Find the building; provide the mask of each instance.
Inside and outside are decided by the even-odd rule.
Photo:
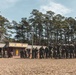
[[[8,53],[8,54],[12,52],[13,54],[13,56],[19,56],[20,55],[20,51],[23,50],[25,50],[28,45],[27,43],[12,43],[8,42],[10,43],[6,44],[6,50]]]
[[[0,53],[1,51],[5,46],[5,44],[4,43],[0,43]]]
[[[5,47],[6,44],[2,43],[0,43],[0,57],[2,57],[3,51]]]
[[[35,48],[37,47],[38,49],[42,46],[35,45],[31,46],[33,45],[29,45],[26,43],[20,43],[8,42],[10,43],[2,44],[1,42],[0,46],[0,50],[1,56],[7,58],[8,56],[9,58],[11,54],[14,56],[20,56],[20,52],[25,50],[27,50],[25,49],[30,50],[30,54],[29,52],[30,56],[31,59],[32,57],[32,47]],[[44,49],[46,46],[43,46]]]

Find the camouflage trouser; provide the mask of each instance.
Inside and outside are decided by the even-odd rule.
[[[70,54],[70,58],[74,58],[74,53],[72,51]]]
[[[60,58],[60,52],[61,51],[57,50],[57,58]]]
[[[66,53],[66,58],[68,58],[69,57],[69,53],[67,51]]]
[[[66,58],[66,53],[62,53],[62,58]]]
[[[40,55],[40,58],[44,58],[44,57],[43,53],[40,53],[39,57]]]
[[[74,52],[74,58],[76,58],[76,52]]]
[[[57,54],[56,50],[53,54],[53,57],[56,58],[57,58]]]

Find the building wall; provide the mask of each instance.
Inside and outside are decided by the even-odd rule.
[[[8,49],[8,53],[13,52],[13,56],[20,56],[20,51],[25,50],[25,48],[21,48],[9,47]]]

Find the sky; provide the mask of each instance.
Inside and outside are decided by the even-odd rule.
[[[60,14],[66,17],[76,17],[76,0],[0,0],[0,15],[1,15],[5,17],[9,20],[11,21],[14,20],[18,22],[20,22],[21,18],[25,17],[29,18],[31,14],[29,13],[31,13],[33,9],[37,9],[41,12],[44,13],[49,10],[50,10],[56,13],[56,14]]]

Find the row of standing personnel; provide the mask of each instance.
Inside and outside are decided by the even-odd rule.
[[[37,47],[32,49],[32,53],[31,52],[31,49],[27,49],[23,51],[20,51],[20,57],[23,58],[30,58],[30,55],[32,54],[32,59],[33,58],[41,58],[39,59],[44,58],[56,58],[54,59],[61,58],[76,58],[76,45],[70,44],[66,45],[56,45],[52,46],[52,45],[49,46],[44,48],[43,46],[38,49]]]

